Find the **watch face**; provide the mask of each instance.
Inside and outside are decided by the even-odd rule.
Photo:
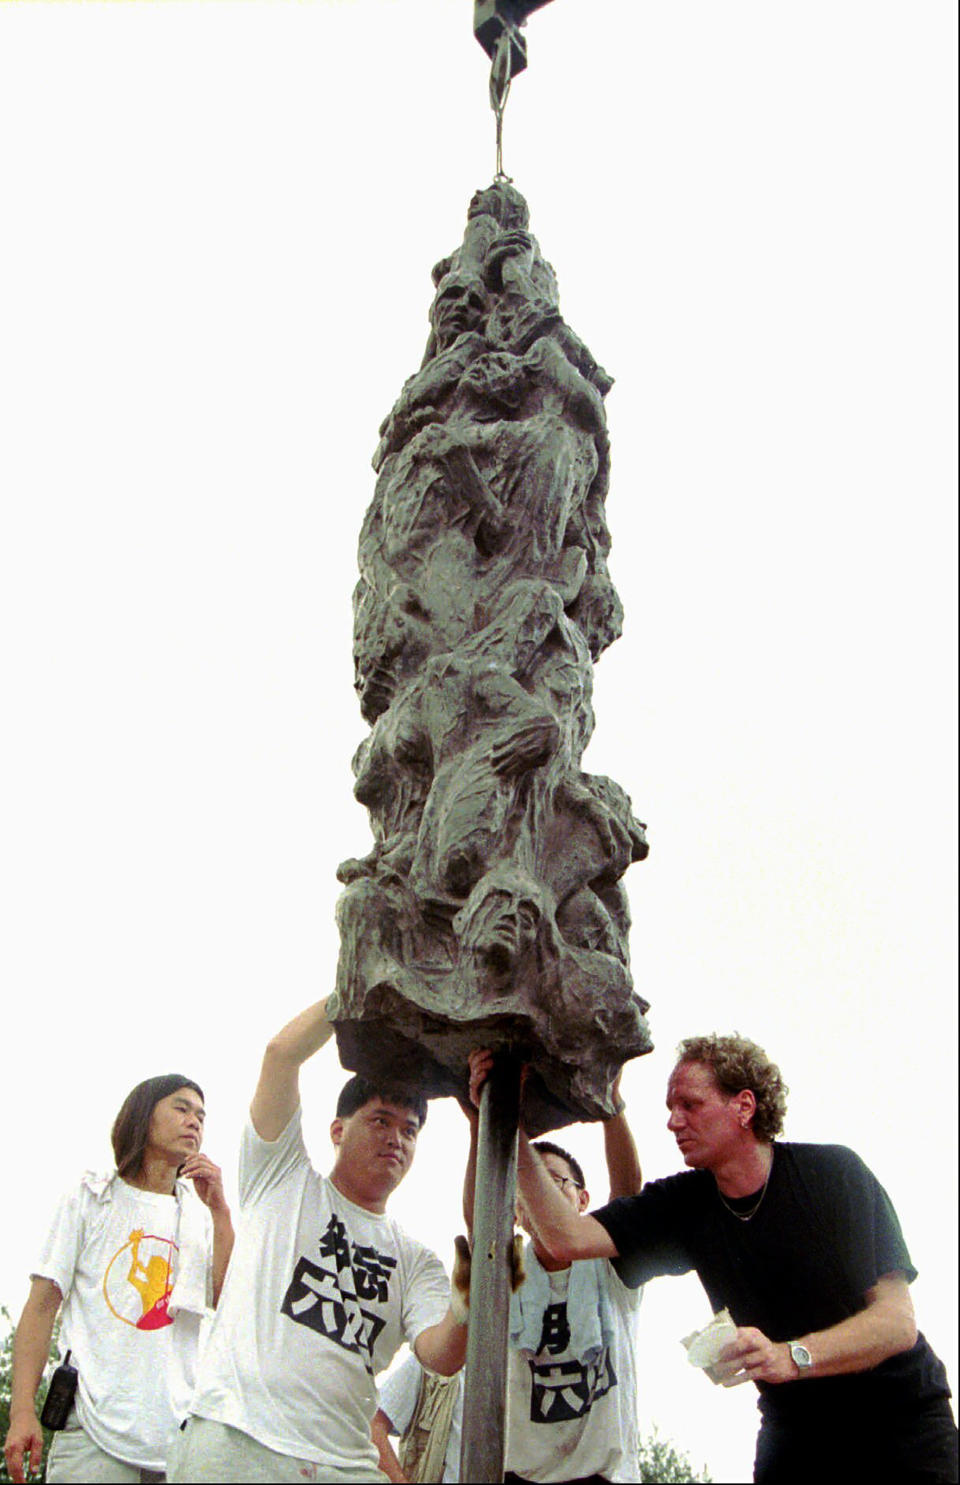
[[[811,1366],[812,1362],[811,1352],[804,1346],[797,1343],[791,1343],[789,1348],[793,1359],[797,1366],[801,1369]]]

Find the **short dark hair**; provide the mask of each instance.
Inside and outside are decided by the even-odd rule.
[[[586,1188],[584,1173],[578,1161],[567,1151],[550,1140],[541,1140],[534,1143],[533,1148],[541,1154],[552,1154],[564,1160],[568,1166],[578,1187],[582,1190]]]
[[[378,1098],[384,1102],[408,1109],[416,1113],[421,1129],[426,1121],[428,1104],[426,1098],[421,1092],[406,1085],[382,1080],[373,1080],[355,1074],[343,1087],[337,1100],[336,1113],[337,1118],[349,1118],[371,1100]]]
[[[756,1098],[756,1110],[752,1120],[752,1131],[760,1141],[771,1141],[782,1132],[788,1089],[777,1065],[772,1062],[761,1047],[738,1034],[721,1035],[715,1034],[688,1038],[678,1046],[678,1063],[700,1063],[709,1069],[719,1090],[726,1095],[733,1096],[747,1088]]]
[[[111,1139],[118,1173],[121,1177],[136,1176],[140,1171],[147,1140],[152,1112],[158,1102],[184,1087],[191,1088],[204,1101],[204,1091],[190,1078],[174,1073],[147,1079],[136,1085],[126,1097],[114,1122],[111,1133]]]

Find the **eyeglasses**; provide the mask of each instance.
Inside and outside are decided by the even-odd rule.
[[[548,1172],[550,1178],[558,1189],[563,1192],[568,1184],[579,1190],[583,1189],[581,1185],[571,1176],[561,1176],[553,1172]]]

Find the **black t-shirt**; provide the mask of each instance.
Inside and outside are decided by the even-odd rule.
[[[865,1293],[885,1274],[899,1269],[910,1280],[916,1277],[895,1212],[886,1192],[860,1158],[847,1147],[777,1143],[767,1190],[754,1216],[745,1222],[730,1212],[720,1199],[713,1175],[706,1171],[691,1171],[648,1184],[638,1196],[618,1199],[592,1214],[607,1229],[618,1251],[615,1268],[626,1283],[634,1287],[655,1276],[696,1271],[715,1311],[727,1307],[737,1325],[755,1327],[776,1343],[830,1327],[863,1309]],[[921,1335],[913,1348],[867,1371],[830,1378],[805,1378],[800,1386],[759,1384],[763,1412],[785,1417],[833,1405],[845,1411],[857,1406],[895,1408],[950,1395],[943,1367]]]

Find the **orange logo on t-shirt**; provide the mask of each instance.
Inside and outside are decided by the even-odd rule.
[[[140,1330],[155,1330],[174,1323],[166,1310],[173,1286],[172,1269],[177,1247],[172,1241],[140,1230],[133,1230],[126,1244],[111,1258],[104,1275],[103,1290],[106,1303],[116,1318]]]

